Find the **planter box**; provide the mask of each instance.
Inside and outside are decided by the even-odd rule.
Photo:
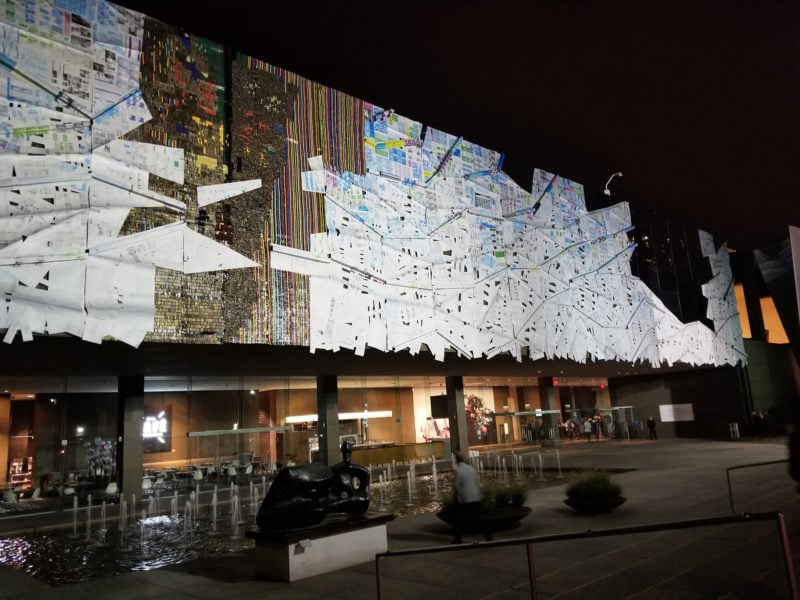
[[[626,496],[613,499],[605,500],[597,500],[570,498],[564,500],[565,504],[581,512],[588,514],[597,514],[610,512],[620,506],[626,501]]]
[[[525,506],[509,506],[490,512],[482,513],[474,516],[474,518],[467,520],[462,523],[462,528],[465,533],[491,533],[511,528],[515,525],[522,519],[530,514],[532,508]],[[454,525],[454,512],[446,510],[440,510],[436,516],[450,525]]]

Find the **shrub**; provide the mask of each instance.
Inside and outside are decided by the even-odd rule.
[[[451,509],[455,503],[455,496],[451,493],[441,493],[440,496],[440,500],[442,505],[442,509],[447,510]]]
[[[500,509],[509,505],[517,507],[522,506],[526,501],[528,492],[527,488],[521,484],[512,484],[511,486],[493,485],[483,487],[484,498],[482,504],[484,509],[489,512]]]
[[[513,506],[518,507],[523,506],[527,498],[528,490],[525,486],[521,485],[515,485],[510,488],[510,501]]]
[[[513,484],[508,487],[500,485],[486,485],[482,487],[482,493],[481,510],[485,513],[491,513],[509,505],[517,507],[522,506],[526,501],[528,492],[527,488],[521,484]],[[452,493],[446,493],[441,495],[442,510],[447,510],[451,508],[455,501]]]
[[[510,491],[506,488],[501,487],[496,490],[494,500],[494,504],[495,508],[501,508],[508,505],[510,502]]]
[[[567,487],[566,494],[568,498],[578,500],[584,500],[601,501],[617,499],[621,497],[622,493],[622,487],[617,483],[612,481],[608,473],[602,472],[589,472],[581,475]]]

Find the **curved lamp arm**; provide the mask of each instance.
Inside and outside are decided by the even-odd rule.
[[[613,179],[618,176],[620,177],[624,176],[622,172],[616,172],[610,176],[605,185],[604,191],[603,193],[608,196],[612,195],[611,194],[609,187],[610,184]]]

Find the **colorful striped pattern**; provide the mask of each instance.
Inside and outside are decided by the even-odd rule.
[[[252,57],[239,57],[252,69],[259,69],[272,74],[284,82],[284,86],[297,87],[297,98],[294,108],[294,118],[286,123],[287,164],[282,174],[274,184],[272,212],[267,234],[269,241],[302,249],[309,249],[311,234],[325,231],[324,199],[322,195],[301,191],[301,172],[309,169],[307,158],[322,154],[324,164],[340,171],[365,172],[363,149],[363,101]],[[267,321],[267,343],[279,345],[309,345],[308,281],[306,277],[296,274],[269,270],[265,260],[265,271],[268,278]]]
[[[253,269],[253,277],[256,281],[259,292],[256,301],[252,306],[250,315],[246,322],[238,331],[233,342],[238,343],[256,344],[269,343],[269,329],[265,327],[268,323],[269,307],[268,298],[272,297],[269,288],[271,277],[269,266],[269,252],[266,231],[261,237],[261,243],[256,251],[250,258],[264,266],[259,269]]]

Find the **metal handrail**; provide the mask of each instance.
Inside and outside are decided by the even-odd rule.
[[[765,462],[750,463],[726,468],[726,474],[730,507],[732,512],[735,512],[733,497],[732,486],[730,476],[730,471],[739,469],[783,463],[788,463],[790,459],[781,459],[783,460],[763,461]]]
[[[800,600],[789,541],[785,525],[783,513],[777,511],[760,513],[745,513],[735,515],[641,525],[617,528],[553,534],[524,538],[517,538],[487,542],[417,548],[383,552],[375,555],[377,594],[378,600],[382,600],[381,560],[393,557],[448,552],[490,548],[525,545],[527,551],[529,578],[532,600],[537,599],[533,550],[533,545],[548,542],[573,540],[591,537],[602,537],[673,530],[761,521],[775,521],[778,528],[790,598],[794,600]]]

